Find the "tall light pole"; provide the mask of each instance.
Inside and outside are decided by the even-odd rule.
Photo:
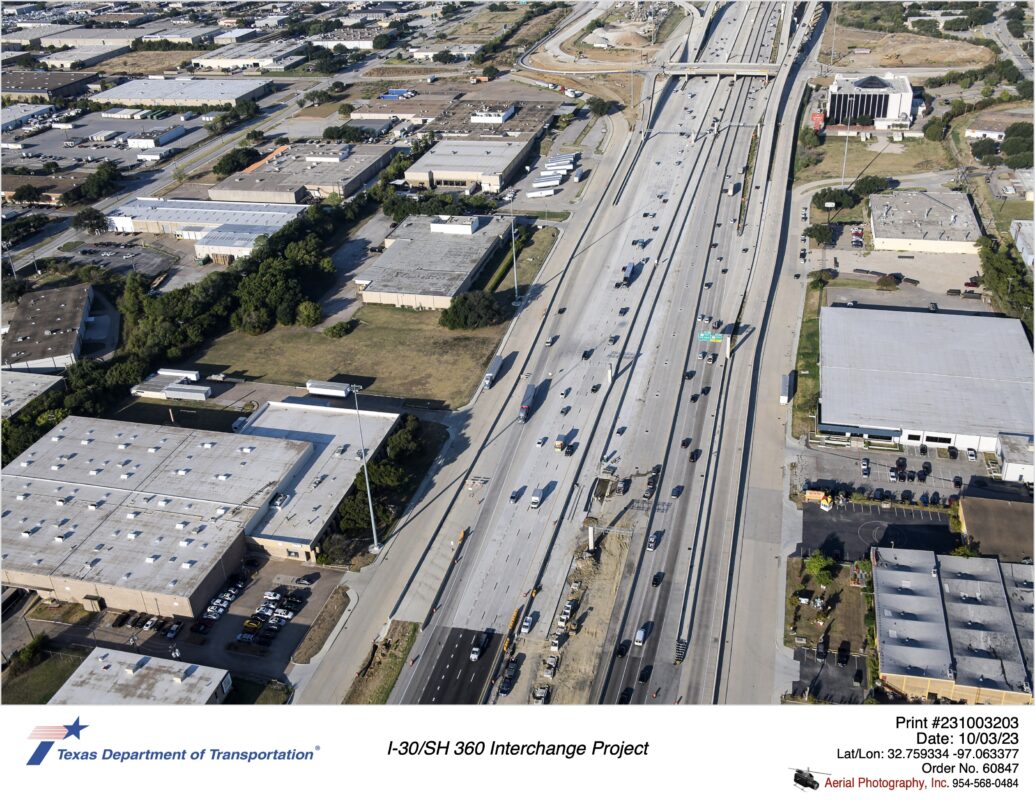
[[[510,226],[512,249],[512,267],[514,278],[514,297],[512,305],[515,307],[520,307],[522,301],[519,293],[518,274],[518,264],[516,258],[516,245],[514,223],[514,213],[511,205],[510,212]]]
[[[854,111],[855,97],[857,96],[853,93],[850,99],[849,108],[849,112],[847,128],[845,139],[845,145],[842,168],[841,183],[841,188],[845,189],[845,175],[848,145],[850,137],[850,133],[852,114]]]
[[[360,385],[353,384],[348,386],[353,394],[357,416],[357,426],[359,433],[363,469],[366,486],[371,527],[373,534],[373,543],[369,552],[376,553],[380,551],[380,546],[378,542],[376,523],[372,499],[372,495],[367,466],[368,456],[363,439],[361,427],[360,414],[358,403],[358,393],[363,387]]]

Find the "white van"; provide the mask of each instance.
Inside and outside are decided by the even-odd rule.
[[[644,623],[637,631],[634,638],[634,646],[643,646],[647,636],[648,628],[648,624]]]

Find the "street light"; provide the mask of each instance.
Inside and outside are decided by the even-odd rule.
[[[373,544],[370,549],[370,552],[375,553],[379,552],[381,548],[378,542],[376,524],[370,484],[367,467],[367,453],[362,435],[359,406],[358,405],[358,393],[363,387],[357,384],[351,384],[349,387],[353,394],[357,416],[357,425],[359,433],[361,454],[368,501],[371,527],[373,532]]]
[[[845,175],[848,145],[850,137],[851,120],[854,109],[856,95],[853,93],[851,96],[849,106],[849,113],[847,129],[845,140],[845,145],[842,168],[841,183],[841,189],[845,189]]]
[[[510,227],[512,247],[512,267],[514,278],[514,298],[512,304],[515,307],[520,307],[522,300],[519,293],[518,276],[518,263],[516,259],[516,245],[514,225],[514,216],[513,209],[511,206],[510,223]]]

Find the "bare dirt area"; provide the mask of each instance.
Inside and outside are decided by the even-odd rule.
[[[936,39],[908,33],[885,33],[838,26],[835,35],[834,26],[828,26],[823,39],[820,59],[829,64],[831,47],[835,49],[836,67],[859,68],[878,68],[944,66],[961,69],[988,65],[994,61],[995,55],[987,48],[952,39]],[[869,49],[869,53],[852,52],[857,49]]]
[[[458,24],[448,32],[448,41],[452,43],[477,44],[482,44],[499,35],[509,26],[514,24],[522,15],[522,9],[514,6],[513,10],[503,11],[495,11],[483,10],[466,21]]]
[[[338,586],[333,591],[303,640],[292,656],[292,662],[299,664],[308,664],[315,655],[321,650],[334,627],[349,605],[348,586]]]
[[[369,77],[393,77],[422,76],[432,74],[439,75],[443,73],[449,74],[456,71],[455,67],[451,67],[438,64],[431,66],[415,65],[395,65],[374,67],[367,70],[364,74]],[[465,69],[464,72],[473,72],[473,69]]]
[[[549,679],[543,676],[544,660],[551,656],[549,638],[555,619],[544,615],[553,610],[543,610],[531,635],[521,641],[518,655],[521,671],[510,696],[513,702],[528,703],[533,686],[551,685],[551,703],[570,704],[585,704],[593,702],[590,696],[598,668],[622,573],[622,568],[629,549],[629,538],[613,531],[599,539],[599,559],[576,559],[568,576],[566,598],[578,599],[579,605],[574,614],[575,630],[562,645],[556,677]],[[579,589],[571,591],[572,585],[579,585]],[[584,540],[580,537],[580,548]]]
[[[150,51],[132,52],[106,60],[96,67],[97,71],[103,74],[130,73],[153,74],[176,69],[183,63],[201,55],[207,51],[175,50],[177,51]]]

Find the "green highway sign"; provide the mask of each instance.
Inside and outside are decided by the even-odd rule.
[[[699,334],[699,342],[721,343],[723,340],[723,335],[720,333],[714,333],[707,331],[701,331]]]

